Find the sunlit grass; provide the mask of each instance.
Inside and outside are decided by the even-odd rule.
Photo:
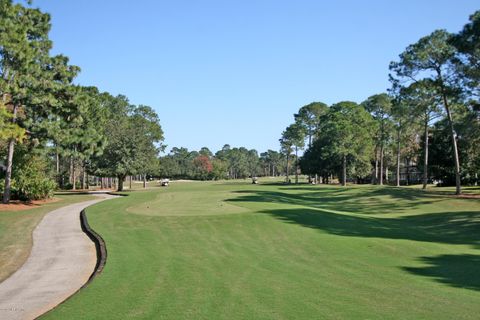
[[[326,186],[269,184],[270,180],[262,180],[263,184],[253,185],[248,180],[239,182],[172,183],[170,187],[128,192],[129,196],[98,204],[87,210],[90,223],[105,239],[109,253],[105,271],[92,284],[48,315],[52,319],[101,319],[124,318],[172,319],[469,319],[477,319],[480,312],[480,201],[476,199],[460,199],[436,193],[407,188],[368,186]],[[220,213],[222,205],[226,214]]]

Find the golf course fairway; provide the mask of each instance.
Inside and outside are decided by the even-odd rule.
[[[107,245],[108,257],[104,272],[84,289],[43,317],[47,319],[314,319],[478,319],[480,312],[480,199],[459,199],[433,189],[427,193],[417,189],[372,186],[286,185],[271,183],[266,179],[253,186],[247,180],[240,182],[174,182],[167,188],[154,187],[144,191],[126,192],[128,196],[94,205],[86,210],[91,227],[103,237]]]

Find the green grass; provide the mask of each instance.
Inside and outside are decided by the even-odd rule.
[[[59,201],[46,203],[34,208],[18,211],[0,211],[0,282],[4,280],[19,268],[26,260],[30,253],[32,245],[32,233],[45,214],[55,209],[77,202],[85,201],[95,198],[90,195],[82,195],[56,195],[55,197],[60,199]]]
[[[350,187],[295,185],[251,185],[247,183],[173,183],[170,187],[131,192],[129,196],[97,204],[87,210],[90,225],[103,236],[107,244],[108,256],[105,271],[87,287],[45,317],[49,319],[275,319],[478,319],[480,312],[480,199],[459,199],[434,192],[423,192],[417,189],[367,186]]]

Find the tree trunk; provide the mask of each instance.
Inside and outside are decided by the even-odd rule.
[[[286,183],[289,183],[289,154],[287,154],[286,161]]]
[[[448,105],[447,107],[446,97],[444,97],[444,101],[447,112],[447,116],[449,124],[451,135],[452,142],[453,146],[453,150],[455,163],[455,169],[456,191],[456,195],[460,195],[461,193],[461,184],[460,167],[460,163],[457,144],[456,134],[453,126],[453,122],[451,114]]]
[[[144,174],[143,177],[143,188],[146,189],[147,187],[147,181],[146,176],[148,175]]]
[[[378,178],[378,147],[376,144],[375,149],[375,161],[374,176],[372,180],[373,184],[377,184]]]
[[[118,176],[117,178],[118,180],[117,191],[123,191],[123,182],[125,177],[123,176]]]
[[[11,186],[11,179],[13,168],[13,157],[15,145],[15,139],[11,138],[8,142],[7,160],[6,169],[5,180],[4,191],[2,201],[2,203],[6,204],[10,202]],[[12,117],[11,122],[16,124],[18,106],[14,104],[12,112]],[[6,102],[6,96],[4,93],[3,97],[3,101]]]
[[[447,117],[450,130],[453,148],[453,153],[455,164],[455,169],[456,191],[456,195],[461,195],[461,184],[460,167],[460,163],[456,135],[453,124],[453,121],[444,85],[442,76],[441,71],[437,70],[438,77],[440,78],[440,83],[443,102],[447,113]]]
[[[424,129],[424,136],[425,134],[424,141],[424,161],[423,180],[423,189],[427,189],[428,177],[428,155],[429,147],[428,145],[429,141],[428,132],[429,134],[428,127],[428,116],[427,114],[425,118]]]
[[[342,182],[342,186],[346,186],[347,174],[347,166],[346,157],[344,154],[343,159],[342,163],[343,162]]]
[[[60,164],[59,153],[57,150],[56,155],[56,171],[57,181],[59,184],[60,180],[59,182],[60,176]]]
[[[384,165],[384,150],[383,141],[381,142],[380,151],[380,169],[379,184],[382,185],[383,185],[383,181]]]
[[[401,130],[399,125],[399,128],[397,132],[397,155],[396,182],[396,186],[399,187],[400,187],[400,170],[401,152]]]
[[[75,166],[75,162],[72,156],[71,160],[72,166],[72,190],[76,191],[76,177]]]
[[[299,148],[295,147],[295,184],[298,184],[298,149]]]
[[[130,174],[129,179],[129,190],[132,190],[132,177]]]
[[[81,186],[82,190],[83,190],[87,189],[85,188],[86,184],[86,176],[85,163],[83,163],[82,168],[82,177]]]

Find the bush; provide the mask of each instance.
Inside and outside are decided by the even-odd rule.
[[[11,199],[14,199],[26,201],[44,199],[52,197],[55,189],[56,189],[56,183],[48,177],[46,172],[47,165],[44,159],[39,156],[29,156],[21,159],[24,161],[19,161],[16,166],[12,175],[11,190]],[[0,188],[3,192],[4,182],[3,178],[0,182],[1,183]]]
[[[68,182],[66,183],[61,188],[61,189],[66,190],[73,190],[73,184],[69,182]],[[77,190],[81,189],[81,183],[80,181],[76,181],[75,185]]]
[[[20,200],[36,200],[49,198],[53,196],[53,193],[56,188],[56,183],[45,174],[45,169],[46,165],[43,159],[39,157],[32,157],[16,170],[14,174],[16,192]]]

